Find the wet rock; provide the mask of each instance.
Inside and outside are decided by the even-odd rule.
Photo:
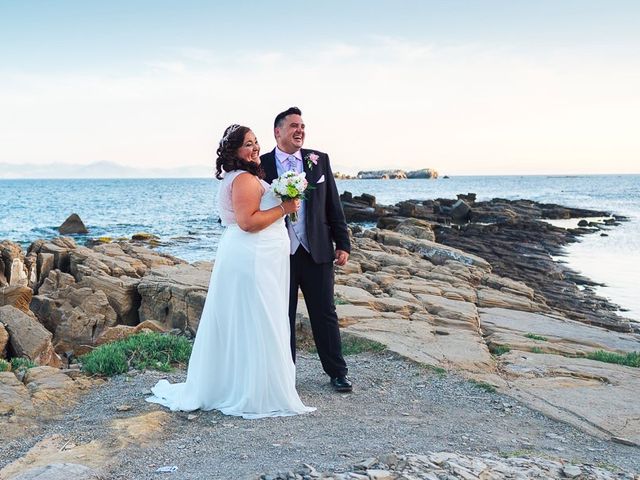
[[[61,235],[78,234],[87,234],[88,231],[84,223],[81,219],[78,214],[72,213],[58,228],[58,230]]]
[[[452,205],[450,212],[451,217],[454,222],[460,223],[469,221],[471,214],[471,207],[467,203],[460,199]]]
[[[159,238],[158,236],[150,233],[144,232],[138,232],[140,233],[133,234],[131,238],[132,240],[137,241],[143,241],[158,240]]]
[[[347,222],[364,222],[375,221],[382,216],[389,214],[385,207],[376,205],[376,200],[374,196],[367,194],[363,194],[354,198],[350,192],[346,191],[340,197]]]

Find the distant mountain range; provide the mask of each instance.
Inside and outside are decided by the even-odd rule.
[[[103,161],[86,164],[72,164],[62,163],[40,164],[25,164],[19,165],[0,162],[0,179],[76,179],[83,178],[92,179],[115,178],[213,178],[215,168],[214,164],[208,165],[186,165],[181,167],[165,168],[139,168],[126,166],[112,162]],[[354,174],[354,169],[340,164],[333,164],[333,171]]]
[[[112,178],[183,178],[212,177],[214,172],[214,165],[186,165],[181,167],[167,168],[142,168],[130,167],[115,163],[103,161],[86,164],[74,164],[56,163],[40,165],[36,164],[24,164],[20,165],[4,163],[0,163],[0,179],[39,179]]]

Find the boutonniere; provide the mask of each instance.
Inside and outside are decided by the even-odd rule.
[[[308,169],[311,170],[315,164],[316,166],[319,158],[319,157],[316,153],[312,152],[309,152],[304,156]]]

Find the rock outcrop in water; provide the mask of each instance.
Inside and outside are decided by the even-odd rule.
[[[406,173],[402,170],[379,170],[375,171],[359,171],[357,175],[357,179],[406,179],[407,177]]]
[[[426,168],[418,170],[406,172],[399,169],[367,171],[362,171],[358,172],[357,177],[359,179],[433,179],[438,178],[438,173],[435,169]]]
[[[80,234],[87,234],[88,230],[85,225],[81,219],[78,214],[73,213],[58,228],[58,230],[61,235]]]

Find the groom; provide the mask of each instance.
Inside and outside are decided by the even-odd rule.
[[[341,340],[334,300],[334,260],[336,265],[345,265],[349,257],[350,243],[346,222],[327,154],[313,150],[302,149],[305,136],[305,125],[302,120],[300,108],[292,107],[276,116],[274,124],[274,133],[277,145],[274,150],[261,156],[261,163],[269,183],[286,171],[293,170],[299,173],[304,171],[309,185],[296,222],[286,221],[291,244],[290,257],[291,264],[289,316],[291,328],[291,348],[294,361],[296,352],[295,323],[299,287],[302,291],[309,314],[314,339],[324,371],[330,376],[333,388],[339,392],[352,392],[352,385],[347,376],[347,366],[342,354]]]

